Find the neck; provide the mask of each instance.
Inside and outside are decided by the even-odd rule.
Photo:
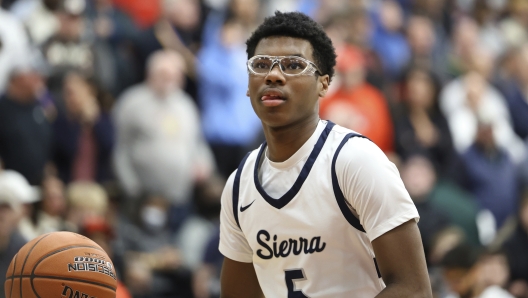
[[[287,126],[275,128],[275,127],[264,126],[264,132],[268,147],[268,158],[274,162],[282,162],[288,159],[301,148],[304,143],[309,139],[316,129],[319,119],[319,115],[316,113],[310,117]]]

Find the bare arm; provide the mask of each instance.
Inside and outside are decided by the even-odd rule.
[[[263,298],[264,296],[261,289],[252,263],[237,262],[228,258],[224,258],[221,274],[221,298]]]
[[[418,297],[416,298],[432,297],[431,288],[425,260],[421,238],[417,225],[413,219],[399,226],[375,239],[372,243],[381,275],[387,287],[375,297],[381,298],[386,297],[396,298],[397,297]]]

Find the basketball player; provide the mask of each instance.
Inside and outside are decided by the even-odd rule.
[[[271,298],[326,297],[432,297],[420,235],[417,227],[418,213],[403,185],[397,169],[374,143],[350,130],[318,118],[318,100],[326,94],[333,74],[336,56],[331,42],[320,25],[301,13],[277,13],[267,18],[247,41],[249,83],[248,92],[253,108],[262,122],[266,142],[256,150],[249,153],[228,180],[222,196],[220,252],[225,256],[221,277],[221,298],[267,297]]]

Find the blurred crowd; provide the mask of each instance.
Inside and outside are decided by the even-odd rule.
[[[420,228],[435,297],[528,298],[528,0],[79,0],[0,0],[0,262],[0,275],[5,272],[14,254],[28,241],[44,233],[66,230],[84,234],[99,243],[112,257],[119,276],[118,298],[219,297],[219,272],[223,258],[218,251],[218,227],[219,201],[226,178],[234,171],[245,154],[263,141],[261,126],[246,95],[247,81],[245,41],[262,20],[276,10],[305,12],[321,24],[331,38],[339,57],[329,93],[320,103],[320,116],[368,136],[400,169],[401,176],[421,215]],[[0,297],[4,297],[3,281],[0,285]]]

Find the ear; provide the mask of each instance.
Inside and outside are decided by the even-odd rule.
[[[247,97],[250,97],[249,93],[249,89],[247,89],[246,94]]]
[[[323,75],[318,78],[318,94],[321,98],[325,96],[326,96],[329,86],[330,80],[329,75]]]

